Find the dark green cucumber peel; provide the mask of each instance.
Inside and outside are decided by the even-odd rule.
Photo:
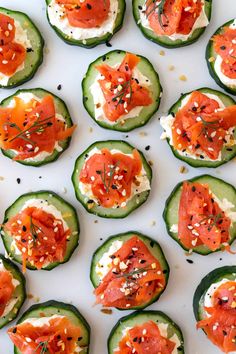
[[[196,290],[194,294],[193,303],[193,308],[195,317],[197,321],[199,321],[205,318],[206,314],[204,309],[203,302],[205,295],[212,284],[220,281],[225,278],[231,280],[235,280],[236,278],[236,266],[225,266],[216,269],[211,272],[204,277],[201,281]]]
[[[12,95],[6,98],[1,102],[0,106],[6,107],[12,99],[16,96],[21,93],[26,93],[28,92],[36,95],[37,97],[42,98],[47,95],[53,96],[56,110],[56,113],[60,114],[64,117],[67,127],[71,127],[73,124],[70,114],[66,105],[64,101],[60,98],[54,94],[48,91],[41,88],[36,88],[34,89],[21,89]],[[45,165],[49,163],[57,160],[60,156],[70,145],[71,137],[70,137],[65,140],[58,143],[62,150],[63,151],[57,151],[55,148],[51,155],[47,156],[44,160],[40,161],[35,161],[17,160],[17,162],[23,165],[37,167]],[[13,160],[15,153],[10,150],[2,150],[2,154],[9,158]]]
[[[178,214],[179,204],[181,193],[181,189],[183,182],[180,182],[174,189],[166,201],[165,208],[163,214],[163,218],[165,222],[167,232],[184,250],[189,251],[180,241],[177,233],[171,232],[170,229],[173,224],[178,224]],[[208,175],[203,175],[195,177],[189,180],[191,182],[196,182],[208,184],[210,186],[210,190],[220,199],[226,198],[234,204],[235,206],[234,210],[236,211],[236,189],[230,184],[226,182],[221,179]],[[192,248],[193,252],[203,255],[207,255],[213,253],[210,249],[202,245],[200,246]],[[236,237],[236,222],[234,222],[230,230],[230,239],[228,243],[232,244]],[[221,248],[220,248],[213,252],[221,251]]]
[[[53,205],[64,214],[68,213],[68,217],[64,218],[68,226],[71,231],[71,235],[70,239],[67,243],[67,247],[65,256],[63,262],[54,262],[41,269],[49,271],[60,265],[69,261],[74,251],[77,247],[79,242],[79,234],[80,230],[79,223],[76,211],[74,207],[56,194],[56,193],[49,191],[39,191],[25,194],[21,196],[6,210],[3,223],[3,227],[1,229],[1,234],[5,249],[8,254],[12,259],[18,263],[22,264],[22,259],[21,255],[17,255],[11,250],[11,246],[13,239],[10,234],[4,230],[4,225],[7,221],[18,213],[19,213],[22,207],[27,200],[32,199],[42,199],[46,200]],[[27,263],[27,268],[33,270],[37,269],[28,262]],[[76,231],[78,233],[73,235]]]
[[[142,26],[140,18],[140,8],[142,8],[145,3],[146,0],[132,0],[133,6],[133,15],[136,23],[145,37],[151,41],[156,43],[164,47],[171,49],[190,45],[197,41],[199,38],[204,32],[206,28],[207,27],[196,29],[190,37],[185,41],[179,40],[181,39],[176,40],[172,40],[167,37],[169,36],[160,36],[156,35],[154,31],[150,30],[149,29]],[[210,22],[211,17],[212,7],[212,0],[205,0],[205,11],[207,16]]]
[[[163,269],[166,282],[166,284],[162,291],[147,303],[141,306],[134,307],[130,307],[129,309],[136,310],[140,310],[145,308],[158,300],[159,298],[165,290],[168,283],[169,275],[170,271],[169,266],[162,249],[160,245],[153,239],[136,231],[130,231],[125,233],[114,235],[108,238],[94,253],[92,259],[90,270],[90,279],[94,287],[94,288],[98,287],[100,281],[95,271],[96,265],[99,261],[104,253],[108,251],[112,243],[117,240],[125,242],[131,238],[135,235],[144,242],[147,247],[152,255],[159,261],[162,269]],[[125,311],[125,309],[118,308],[118,310]]]
[[[225,90],[227,92],[233,95],[236,95],[236,87],[234,88],[227,86],[221,81],[216,72],[214,67],[215,65],[215,60],[211,61],[212,60],[209,61],[210,58],[212,58],[216,59],[217,55],[218,54],[214,51],[214,47],[212,39],[210,39],[207,46],[205,55],[209,72],[211,76],[219,86]],[[223,32],[224,27],[228,27],[232,24],[234,20],[232,20],[228,22],[219,27],[212,37],[215,35],[220,34]]]
[[[215,168],[224,164],[228,162],[233,159],[236,155],[236,145],[231,147],[224,147],[222,150],[222,160],[218,161],[210,161],[202,159],[195,159],[181,155],[170,143],[169,139],[166,139],[174,155],[179,159],[187,163],[193,167],[200,167]],[[228,106],[235,105],[236,103],[231,97],[221,92],[206,87],[202,88],[196,90],[203,93],[208,93],[216,95],[222,100],[226,107]],[[176,114],[179,109],[181,105],[182,100],[188,95],[192,93],[193,91],[187,93],[182,95],[180,99],[170,108],[168,114],[172,113]],[[236,140],[236,128],[234,135]],[[229,150],[226,149],[231,149]]]
[[[0,13],[7,15],[20,23],[23,29],[27,31],[27,35],[33,47],[28,49],[26,55],[25,65],[24,69],[15,73],[10,79],[6,86],[0,85],[0,88],[13,88],[22,84],[33,78],[36,72],[43,61],[43,56],[44,40],[41,34],[38,29],[35,25],[27,15],[21,12],[8,9],[0,7]]]
[[[135,196],[127,203],[126,207],[122,208],[106,208],[99,206],[95,203],[91,203],[95,205],[91,207],[90,200],[80,192],[79,187],[79,181],[80,171],[82,170],[87,154],[94,148],[102,149],[103,148],[113,149],[117,149],[124,153],[129,154],[134,150],[134,147],[124,141],[113,140],[103,141],[96,142],[88,147],[76,160],[74,170],[72,176],[72,182],[74,187],[75,193],[77,199],[89,213],[94,214],[101,217],[108,218],[123,218],[127,216],[144,203],[147,199],[151,191],[145,191]],[[152,171],[142,152],[139,151],[142,160],[143,166],[147,174],[147,176],[151,185],[152,175]]]
[[[61,39],[66,43],[70,45],[74,45],[79,46],[85,48],[93,48],[99,44],[108,43],[111,39],[115,33],[116,33],[122,28],[126,9],[126,4],[125,0],[118,0],[119,6],[119,12],[118,12],[113,31],[113,33],[108,33],[106,34],[101,37],[97,37],[91,38],[84,40],[77,40],[70,37],[64,33],[58,28],[56,26],[51,24],[49,17],[48,11],[47,11],[47,15],[48,21],[50,25]],[[47,8],[47,10],[50,4],[52,0],[46,0]]]
[[[4,266],[4,268],[12,274],[13,278],[19,281],[19,285],[15,288],[13,295],[13,298],[17,298],[18,299],[16,303],[10,312],[6,315],[2,317],[0,317],[0,329],[12,321],[16,318],[23,304],[26,299],[26,284],[25,278],[21,272],[15,264],[8,259],[7,259],[2,255],[0,253],[0,262],[2,262]]]
[[[180,341],[181,345],[177,349],[177,354],[184,354],[184,340],[182,332],[178,325],[169,317],[164,313],[160,311],[153,311],[138,311],[134,312],[127,316],[121,318],[116,324],[113,328],[109,336],[107,344],[108,348],[108,353],[113,354],[123,336],[122,331],[127,327],[133,327],[137,325],[141,325],[148,321],[152,321],[158,324],[165,323],[163,324],[168,324],[168,340],[175,334],[176,334]]]
[[[91,86],[94,82],[99,73],[95,66],[106,64],[112,66],[121,63],[126,53],[125,51],[119,50],[108,52],[108,53],[100,57],[90,64],[88,68],[87,72],[82,82],[83,100],[84,106],[87,111],[93,120],[99,125],[104,128],[117,131],[128,132],[134,129],[146,125],[153,116],[159,108],[162,92],[162,87],[160,83],[159,77],[153,66],[148,59],[142,56],[136,55],[141,59],[137,66],[141,73],[149,79],[151,83],[149,87],[150,92],[153,102],[150,106],[144,107],[140,113],[137,117],[132,117],[128,119],[124,120],[124,125],[120,120],[114,124],[110,124],[105,121],[96,120],[95,116],[94,107],[94,101],[90,89]]]
[[[47,317],[55,315],[65,316],[75,325],[81,327],[81,335],[82,339],[77,343],[82,347],[86,347],[79,353],[84,354],[89,354],[90,334],[90,327],[85,318],[81,314],[75,306],[61,302],[55,301],[56,300],[51,300],[46,302],[34,305],[29,308],[22,316],[18,321],[17,324],[19,324],[30,318],[38,318],[42,317],[42,313]],[[14,346],[14,354],[22,354],[18,349]]]

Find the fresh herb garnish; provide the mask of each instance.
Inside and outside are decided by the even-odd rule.
[[[104,164],[103,171],[99,171],[99,173],[101,177],[102,181],[106,191],[106,193],[109,193],[110,188],[112,183],[113,177],[119,164],[119,161],[114,164],[116,165],[110,165],[109,167],[109,171],[106,170],[105,162]],[[107,177],[105,176],[108,176],[108,180],[107,182]]]
[[[32,238],[34,242],[35,243],[36,243],[38,235],[38,231],[41,231],[39,232],[44,233],[42,229],[33,223],[32,216],[30,216],[30,230]]]
[[[43,132],[46,128],[50,127],[53,123],[49,121],[54,116],[51,116],[42,120],[40,120],[40,115],[33,124],[29,127],[25,129],[21,129],[16,123],[12,123],[8,122],[4,123],[5,126],[8,125],[12,128],[14,128],[18,130],[19,132],[17,135],[7,141],[10,142],[11,142],[18,138],[20,138],[32,144],[33,145],[35,145],[35,142],[31,140],[29,136],[34,133],[39,133]]]
[[[219,213],[215,215],[211,214],[208,214],[210,215],[206,216],[201,220],[200,221],[201,224],[205,222],[204,221],[212,220],[212,223],[209,223],[209,224],[208,228],[210,232],[215,225],[216,227],[218,223],[223,217],[224,216],[220,213]],[[205,215],[203,214],[202,214],[203,216]]]
[[[219,127],[219,120],[209,121],[204,120],[204,118],[200,116],[198,117],[200,118],[203,125],[203,127],[201,131],[198,136],[201,136],[202,134],[206,136],[208,140],[212,142],[212,137],[209,137],[208,132],[208,128],[210,128],[214,130],[215,132]]]
[[[121,86],[122,88],[117,95],[112,98],[113,103],[114,102],[118,101],[116,105],[116,109],[117,108],[119,104],[124,103],[124,99],[123,101],[124,96],[129,95],[129,103],[131,102],[132,94],[132,89],[131,80],[128,80],[128,81],[122,84],[119,84],[117,87]]]
[[[146,267],[140,268],[135,270],[128,273],[124,273],[117,275],[116,274],[116,278],[120,278],[124,277],[127,278],[132,277],[132,276],[137,274],[141,274],[147,271],[152,270],[154,269],[149,267],[151,266],[147,265]]]
[[[146,8],[146,13],[147,19],[154,11],[159,10],[157,11],[158,15],[158,20],[162,28],[164,28],[164,25],[162,19],[162,15],[164,15],[166,19],[167,17],[164,11],[164,7],[166,3],[166,0],[162,0],[157,3],[157,1],[152,1]],[[152,3],[153,5],[153,6],[148,13],[147,10],[151,7]]]
[[[48,348],[49,340],[45,340],[47,341],[41,341],[38,345],[34,351],[35,354],[40,348],[40,354],[43,354],[48,353]]]

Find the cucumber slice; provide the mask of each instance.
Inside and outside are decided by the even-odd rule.
[[[111,124],[106,121],[97,120],[95,117],[95,109],[94,100],[90,89],[91,85],[95,82],[97,77],[99,74],[98,70],[95,68],[99,65],[106,64],[110,66],[114,66],[121,63],[126,53],[126,51],[116,50],[108,53],[100,57],[90,64],[86,74],[82,82],[83,98],[84,107],[95,122],[99,125],[104,128],[118,131],[127,132],[144,125],[148,122],[158,109],[160,104],[160,101],[162,93],[162,88],[159,79],[159,77],[154,68],[152,64],[145,57],[138,55],[140,61],[137,66],[137,69],[145,76],[150,80],[151,84],[149,88],[150,92],[153,102],[152,104],[143,108],[140,113],[137,117],[133,117],[123,120],[125,121],[119,120],[116,124]]]
[[[40,191],[38,192],[28,193],[21,196],[6,210],[1,230],[2,239],[5,247],[6,251],[11,258],[18,263],[22,264],[22,256],[16,253],[11,247],[13,240],[13,238],[10,233],[4,230],[4,224],[13,217],[20,212],[22,208],[27,201],[31,199],[41,199],[46,200],[50,204],[57,208],[62,214],[63,218],[66,222],[68,226],[71,231],[71,236],[67,243],[67,247],[64,259],[62,262],[55,262],[48,265],[42,268],[44,270],[51,270],[61,264],[68,262],[77,246],[79,241],[79,223],[76,211],[74,207],[56,194],[50,191]],[[27,268],[33,270],[37,269],[28,262],[27,264]]]
[[[140,29],[144,36],[151,41],[169,49],[187,46],[197,41],[202,34],[203,34],[206,28],[207,27],[200,28],[195,30],[190,37],[186,40],[179,40],[181,39],[173,40],[171,39],[167,36],[159,36],[153,31],[143,26],[141,22],[140,11],[144,7],[146,0],[132,0],[133,8],[133,15],[137,25]],[[212,4],[212,0],[205,0],[205,7],[204,7],[206,15],[206,17],[207,15],[209,22],[211,18]]]
[[[36,88],[34,89],[22,89],[18,91],[12,95],[6,98],[1,102],[0,106],[7,107],[12,99],[22,93],[32,93],[37,97],[41,99],[46,96],[49,95],[53,96],[56,110],[56,113],[60,114],[65,120],[67,127],[71,127],[73,124],[70,114],[66,105],[64,101],[57,96],[52,93],[41,88]],[[62,150],[60,151],[54,149],[51,155],[48,156],[42,160],[38,161],[33,161],[33,159],[25,160],[17,160],[18,163],[29,166],[38,167],[57,160],[60,156],[70,145],[71,137],[70,137],[65,140],[58,142],[58,143]],[[2,148],[2,152],[7,158],[13,159],[16,155],[14,151],[10,150],[3,150]]]
[[[27,36],[31,44],[31,48],[27,48],[26,58],[24,64],[24,69],[17,72],[10,78],[7,85],[0,85],[0,88],[12,88],[20,85],[32,79],[39,67],[43,61],[43,53],[44,41],[40,32],[35,25],[27,15],[21,12],[8,9],[0,7],[0,13],[4,14],[12,18],[20,24],[23,30],[27,31]]]
[[[178,213],[181,194],[182,184],[184,183],[180,182],[174,189],[166,201],[165,208],[163,213],[163,217],[166,224],[166,228],[168,233],[183,249],[188,251],[180,241],[178,237],[178,233],[170,231],[172,225],[178,224]],[[236,209],[236,189],[230,184],[218,178],[208,175],[202,175],[189,180],[191,182],[196,182],[209,185],[210,190],[222,201],[225,198],[235,206],[233,210],[235,213]],[[213,252],[209,248],[204,245],[200,245],[202,246],[193,247],[193,252],[198,253],[202,255],[207,255]],[[228,243],[232,244],[236,237],[236,221],[231,225],[230,232],[230,239]],[[219,249],[214,252],[220,251],[222,249]]]
[[[198,322],[206,317],[206,312],[204,308],[204,299],[207,292],[211,285],[215,283],[219,282],[223,279],[235,280],[236,278],[236,266],[225,266],[216,269],[211,272],[204,277],[198,286],[195,292],[193,300],[193,308],[195,317]]]
[[[187,163],[193,167],[200,167],[215,168],[224,164],[233,159],[236,155],[236,145],[229,147],[224,146],[222,150],[221,159],[216,161],[214,160],[211,161],[202,159],[196,159],[188,157],[181,155],[170,143],[170,141],[167,137],[167,141],[170,146],[173,153],[177,158]],[[209,88],[201,88],[197,90],[195,90],[204,93],[212,94],[219,97],[226,107],[236,104],[236,102],[229,96],[219,91],[214,90]],[[170,108],[168,114],[176,114],[180,108],[183,100],[186,99],[184,98],[193,92],[189,92],[182,95],[180,99]],[[236,140],[236,129],[234,135]]]
[[[0,329],[12,321],[16,318],[26,298],[25,278],[16,265],[8,259],[7,259],[2,255],[0,253],[0,263],[2,263],[5,269],[10,272],[13,278],[19,282],[19,283],[15,288],[12,298],[13,299],[17,299],[17,300],[10,312],[3,316],[1,317],[0,315]]]
[[[100,44],[104,43],[108,43],[115,33],[117,33],[122,27],[126,8],[126,4],[125,0],[117,0],[118,4],[118,11],[115,22],[113,33],[108,32],[103,35],[99,37],[92,37],[87,39],[81,40],[74,39],[72,36],[69,36],[56,26],[51,23],[48,9],[53,0],[46,0],[47,10],[47,15],[48,21],[51,26],[55,31],[60,38],[67,43],[67,44],[80,46],[86,48],[92,48]]]
[[[77,159],[75,163],[74,171],[72,175],[72,181],[77,199],[84,207],[88,212],[104,218],[123,218],[127,216],[144,203],[147,199],[149,195],[150,191],[148,190],[136,195],[131,199],[127,203],[125,207],[121,208],[105,208],[94,203],[90,204],[91,200],[87,196],[83,195],[79,187],[79,179],[80,173],[83,168],[84,164],[87,154],[95,148],[99,149],[106,148],[110,150],[115,149],[119,150],[125,154],[131,154],[134,149],[135,148],[126,142],[115,140],[104,141],[96,142],[88,147]],[[152,176],[152,171],[150,166],[146,160],[142,152],[139,151],[142,161],[144,169],[151,184]]]
[[[180,346],[177,349],[176,353],[180,354],[184,354],[184,339],[181,330],[177,324],[170,318],[164,313],[160,311],[146,311],[138,312],[138,311],[126,316],[121,318],[113,328],[109,336],[108,341],[108,354],[114,354],[115,350],[118,346],[123,336],[123,332],[125,328],[133,327],[135,326],[144,324],[146,322],[151,321],[155,322],[159,325],[168,325],[167,330],[167,338],[171,340],[171,339],[175,334],[180,342]]]
[[[49,317],[55,315],[65,316],[70,320],[73,325],[80,327],[81,331],[81,335],[82,339],[78,342],[79,346],[83,347],[83,350],[79,352],[82,354],[89,354],[90,334],[90,327],[85,318],[81,314],[75,306],[61,302],[51,300],[46,302],[39,304],[31,306],[22,316],[16,324],[19,324],[30,318],[41,318],[43,313],[44,317]],[[23,354],[17,349],[14,345],[14,354]]]
[[[220,79],[215,70],[215,62],[217,55],[216,51],[215,53],[213,42],[212,39],[210,39],[207,46],[206,51],[206,59],[209,72],[211,76],[220,87],[221,87],[227,92],[233,95],[236,95],[236,85],[235,87],[231,87],[224,84]],[[233,20],[232,20],[228,22],[219,27],[212,37],[216,35],[221,34],[223,31],[224,27],[228,27],[235,21]]]
[[[135,235],[142,240],[149,250],[152,255],[158,260],[160,264],[164,274],[166,282],[165,288],[148,303],[141,306],[135,307],[129,307],[129,309],[135,310],[139,310],[144,308],[148,306],[157,301],[164,291],[166,287],[168,283],[169,275],[170,271],[169,266],[161,247],[155,240],[147,236],[135,231],[131,231],[124,233],[115,235],[108,238],[105,243],[102,244],[94,253],[92,259],[90,270],[90,279],[94,287],[97,288],[100,282],[100,278],[98,276],[96,272],[96,266],[101,258],[102,258],[103,254],[107,252],[114,241],[119,241],[126,242]],[[120,310],[125,310],[123,309],[117,308]]]

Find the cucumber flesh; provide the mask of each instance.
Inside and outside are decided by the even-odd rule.
[[[111,124],[106,121],[96,120],[95,115],[95,109],[94,100],[90,89],[92,85],[96,80],[99,74],[99,73],[96,67],[103,64],[106,64],[110,66],[114,66],[121,63],[125,56],[126,52],[120,50],[116,50],[108,53],[100,57],[90,64],[86,74],[82,82],[83,97],[84,107],[95,122],[104,128],[118,131],[127,132],[144,125],[147,123],[158,109],[159,108],[162,91],[162,88],[160,82],[159,77],[149,60],[142,56],[138,56],[140,60],[136,68],[145,76],[150,80],[150,84],[149,89],[153,102],[151,105],[143,107],[140,113],[137,117],[133,117],[123,120],[125,121],[119,120],[115,124]]]
[[[201,167],[214,168],[224,164],[233,159],[236,155],[236,145],[230,147],[230,151],[226,146],[223,147],[222,152],[222,159],[216,161],[212,160],[196,159],[189,157],[184,156],[179,153],[170,143],[168,138],[167,141],[171,148],[174,155],[179,159],[187,163],[193,167]],[[229,96],[219,91],[213,90],[209,88],[201,88],[196,91],[203,93],[207,93],[215,95],[219,97],[226,107],[231,106],[236,104],[236,102]],[[173,113],[176,114],[180,108],[183,100],[187,96],[193,92],[189,92],[181,96],[181,97],[169,110],[169,114]],[[236,141],[236,130],[235,128],[234,136]]]
[[[178,233],[170,231],[172,225],[178,224],[178,213],[182,186],[182,182],[176,186],[167,200],[163,214],[163,217],[166,224],[166,228],[168,233],[183,249],[188,250],[184,246],[180,241],[178,237]],[[217,196],[221,201],[225,198],[235,206],[233,210],[236,213],[236,190],[233,186],[222,180],[209,175],[202,175],[189,180],[191,182],[196,182],[208,185],[213,194]],[[193,252],[198,253],[202,255],[207,255],[213,252],[207,247],[201,244],[201,246],[193,247]],[[230,232],[230,237],[229,244],[232,244],[236,237],[236,221],[231,225]],[[216,250],[220,251],[221,249]]]
[[[149,250],[152,255],[158,260],[162,269],[163,270],[166,282],[166,287],[168,282],[169,274],[169,266],[164,254],[160,246],[156,241],[151,238],[140,233],[135,231],[132,231],[121,234],[119,234],[109,237],[107,241],[97,249],[93,255],[91,264],[90,273],[90,278],[94,288],[97,288],[100,282],[100,280],[96,272],[96,266],[102,257],[104,253],[108,252],[111,245],[114,241],[119,241],[126,242],[135,235],[142,240]],[[141,306],[130,308],[131,309],[142,309],[148,306],[154,302],[158,300],[158,299],[165,289],[164,287],[162,291],[156,296],[148,303]]]
[[[232,87],[228,86],[221,81],[215,70],[215,60],[217,56],[217,54],[214,49],[214,45],[212,40],[210,39],[207,46],[206,51],[206,58],[208,69],[210,74],[217,84],[221,87],[227,92],[233,95],[236,95],[236,86]],[[230,20],[232,21],[227,22],[217,29],[213,36],[216,35],[221,34],[223,31],[224,27],[229,27],[234,21],[235,20]]]
[[[16,318],[26,298],[25,278],[16,265],[8,259],[7,259],[2,255],[0,255],[0,261],[3,265],[6,270],[10,272],[13,278],[19,282],[15,289],[12,297],[13,299],[17,299],[17,301],[10,312],[0,318],[0,329],[12,321]]]
[[[151,321],[155,322],[160,325],[163,324],[168,324],[167,331],[167,338],[170,339],[175,335],[177,336],[181,344],[177,349],[177,354],[184,354],[184,342],[183,335],[180,329],[176,323],[165,314],[159,311],[145,311],[141,312],[135,312],[131,314],[120,319],[114,327],[111,332],[108,339],[108,354],[114,354],[116,348],[118,348],[120,342],[123,336],[123,332],[125,328],[132,327],[130,328],[140,325],[144,324],[146,322]]]
[[[38,318],[42,317],[42,312],[46,318],[54,315],[65,316],[70,320],[73,325],[80,327],[81,331],[81,335],[82,339],[79,342],[79,346],[84,347],[84,349],[79,353],[84,354],[89,354],[90,334],[90,327],[85,319],[78,310],[77,308],[72,305],[52,300],[43,303],[31,306],[22,316],[16,324],[19,324],[30,318]],[[15,346],[14,349],[14,354],[22,354]]]
[[[79,239],[79,223],[76,211],[73,206],[68,203],[63,199],[54,193],[47,191],[41,191],[39,192],[29,193],[21,196],[6,210],[2,229],[1,230],[2,238],[6,251],[11,258],[18,263],[22,264],[22,256],[14,252],[11,248],[13,238],[10,233],[4,230],[4,224],[13,217],[20,212],[25,202],[31,199],[40,199],[47,200],[49,204],[54,206],[61,211],[62,215],[71,231],[71,237],[67,243],[67,247],[64,259],[62,262],[55,262],[48,265],[42,268],[44,270],[50,270],[54,268],[63,263],[66,263],[71,257],[75,249],[78,245]],[[33,270],[37,269],[28,262],[27,264],[27,268]]]
[[[86,48],[92,48],[100,44],[109,42],[109,41],[113,36],[116,33],[122,28],[125,12],[126,8],[126,4],[125,0],[117,0],[118,2],[118,13],[116,19],[114,28],[112,33],[109,32],[105,34],[100,37],[94,37],[83,40],[78,40],[66,34],[56,26],[51,24],[48,9],[52,1],[53,0],[46,0],[47,10],[47,15],[48,21],[51,26],[60,38],[67,43],[67,44],[80,46]]]
[[[204,32],[206,28],[207,27],[196,29],[192,34],[187,40],[183,40],[179,39],[175,40],[170,39],[168,36],[159,36],[153,31],[143,26],[141,22],[140,13],[140,9],[142,9],[145,4],[146,0],[134,0],[132,1],[133,5],[133,15],[137,25],[140,29],[144,36],[151,41],[162,46],[167,48],[172,49],[189,45],[197,41],[199,38]],[[208,18],[209,22],[211,18],[212,4],[212,0],[205,0],[205,13]]]
[[[23,13],[18,11],[14,11],[4,8],[0,7],[0,13],[4,14],[12,18],[16,21],[20,23],[22,29],[27,31],[27,36],[31,44],[31,48],[27,48],[26,58],[24,64],[24,69],[17,72],[10,78],[7,85],[0,85],[0,87],[5,88],[12,88],[20,85],[31,79],[35,74],[39,67],[43,61],[43,53],[44,41],[40,32],[35,25],[27,15]]]
[[[88,212],[105,218],[124,218],[132,212],[143,204],[147,199],[149,195],[150,191],[148,190],[136,195],[128,202],[124,208],[106,208],[99,206],[95,203],[92,207],[89,203],[88,197],[82,194],[79,188],[79,183],[80,173],[84,165],[86,157],[90,151],[91,151],[95,148],[101,149],[106,148],[110,150],[115,149],[119,150],[126,154],[131,154],[134,149],[135,148],[126,142],[115,140],[110,140],[108,141],[104,141],[96,142],[93,144],[77,158],[72,176],[72,182],[74,186],[75,193],[78,200],[84,207]],[[151,168],[145,158],[143,154],[139,151],[145,171],[151,184],[152,172]]]
[[[7,107],[12,99],[16,96],[22,93],[32,93],[37,97],[41,99],[48,95],[50,95],[53,97],[56,111],[56,113],[60,114],[65,120],[67,127],[71,127],[73,124],[71,117],[65,102],[55,95],[50,92],[40,88],[36,88],[34,89],[22,89],[18,91],[12,95],[6,98],[2,101],[0,106]],[[68,138],[64,140],[59,142],[58,143],[62,150],[60,151],[54,149],[51,155],[48,156],[42,160],[38,161],[28,160],[16,160],[21,164],[29,166],[38,167],[54,161],[58,159],[62,153],[64,151],[68,148],[70,144],[71,138]],[[2,152],[7,158],[13,159],[16,155],[14,151],[10,150],[3,150],[2,148]]]

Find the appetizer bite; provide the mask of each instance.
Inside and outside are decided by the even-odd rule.
[[[76,197],[88,212],[106,218],[124,218],[144,203],[147,199],[149,195],[151,187],[152,171],[143,154],[128,143],[121,141],[110,140],[97,142],[93,144],[82,154],[76,159],[72,180],[74,186]]]
[[[21,272],[19,270],[17,266],[9,260],[4,257],[5,256],[0,255],[0,329],[16,318],[26,298],[25,279]]]
[[[160,102],[162,91],[158,75],[150,62],[144,57],[119,50],[108,53],[99,58],[90,65],[82,83],[83,95],[83,100],[85,108],[96,123],[105,128],[126,132],[145,125],[158,109]]]
[[[1,122],[0,129],[0,147],[4,155],[9,158],[22,164],[37,167],[55,161],[69,145],[71,136],[76,127],[72,121],[68,110],[64,102],[58,97],[49,92],[42,89],[33,89],[29,90],[20,90],[11,96],[2,101],[0,107]]]
[[[104,307],[115,307],[120,310],[142,309],[157,301],[167,286],[169,274],[169,267],[160,245],[152,239],[140,233],[131,231],[123,234],[119,234],[111,237],[100,247],[96,250],[93,256],[90,273],[90,278],[95,288],[96,303],[100,304]]]
[[[32,78],[43,61],[43,53],[44,41],[38,29],[26,14],[16,11],[14,11],[0,7],[0,88],[11,88],[22,84]]]
[[[163,216],[165,221],[168,234],[184,249],[190,252],[195,252],[203,255],[222,250],[230,251],[230,245],[236,237],[236,189],[231,185],[220,179],[207,175],[202,175],[186,181],[179,183],[175,188],[167,200]]]
[[[72,205],[71,205],[54,193],[46,191],[41,191],[22,195],[6,210],[4,219],[1,230],[2,239],[7,253],[10,258],[23,265],[22,266],[24,272],[26,268],[34,270],[39,269],[50,270],[69,260],[78,244],[79,238],[79,225],[76,212]]]
[[[112,330],[108,340],[108,353],[111,354],[155,354],[159,353],[172,354],[184,354],[184,339],[180,328],[165,314],[159,311],[144,311],[142,312],[136,312],[120,319]]]
[[[8,334],[11,340],[14,344],[14,354],[25,354],[32,353],[39,354],[48,353],[52,354],[59,353],[77,354],[75,353],[85,354],[89,353],[90,333],[90,326],[78,310],[72,305],[54,301],[50,301],[32,306],[23,314],[17,324],[8,330]]]
[[[47,8],[47,15],[49,23],[55,31],[63,40],[69,44],[90,48],[102,43],[108,42],[117,31],[122,27],[126,6],[125,0],[50,0],[46,0]]]
[[[206,58],[209,71],[211,75],[218,85],[222,87],[226,91],[236,96],[236,20],[231,20],[220,27],[215,33],[210,40],[207,47],[206,54]]]
[[[206,88],[202,88],[183,95],[170,109],[167,116],[161,117],[160,122],[164,130],[161,139],[167,139],[174,155],[179,159],[184,161],[194,167],[217,167],[227,162],[236,156],[236,104],[234,100],[221,92]]]
[[[208,25],[211,17],[212,0],[133,0],[133,13],[135,20],[145,37],[154,42],[162,46],[169,48],[175,48],[189,45],[198,40]]]
[[[197,321],[197,329],[201,328],[205,333],[211,342],[215,345],[224,353],[236,353],[236,343],[235,339],[236,335],[236,291],[235,293],[236,285],[236,266],[226,266],[214,270],[203,279],[196,290],[193,301],[194,314]]]

